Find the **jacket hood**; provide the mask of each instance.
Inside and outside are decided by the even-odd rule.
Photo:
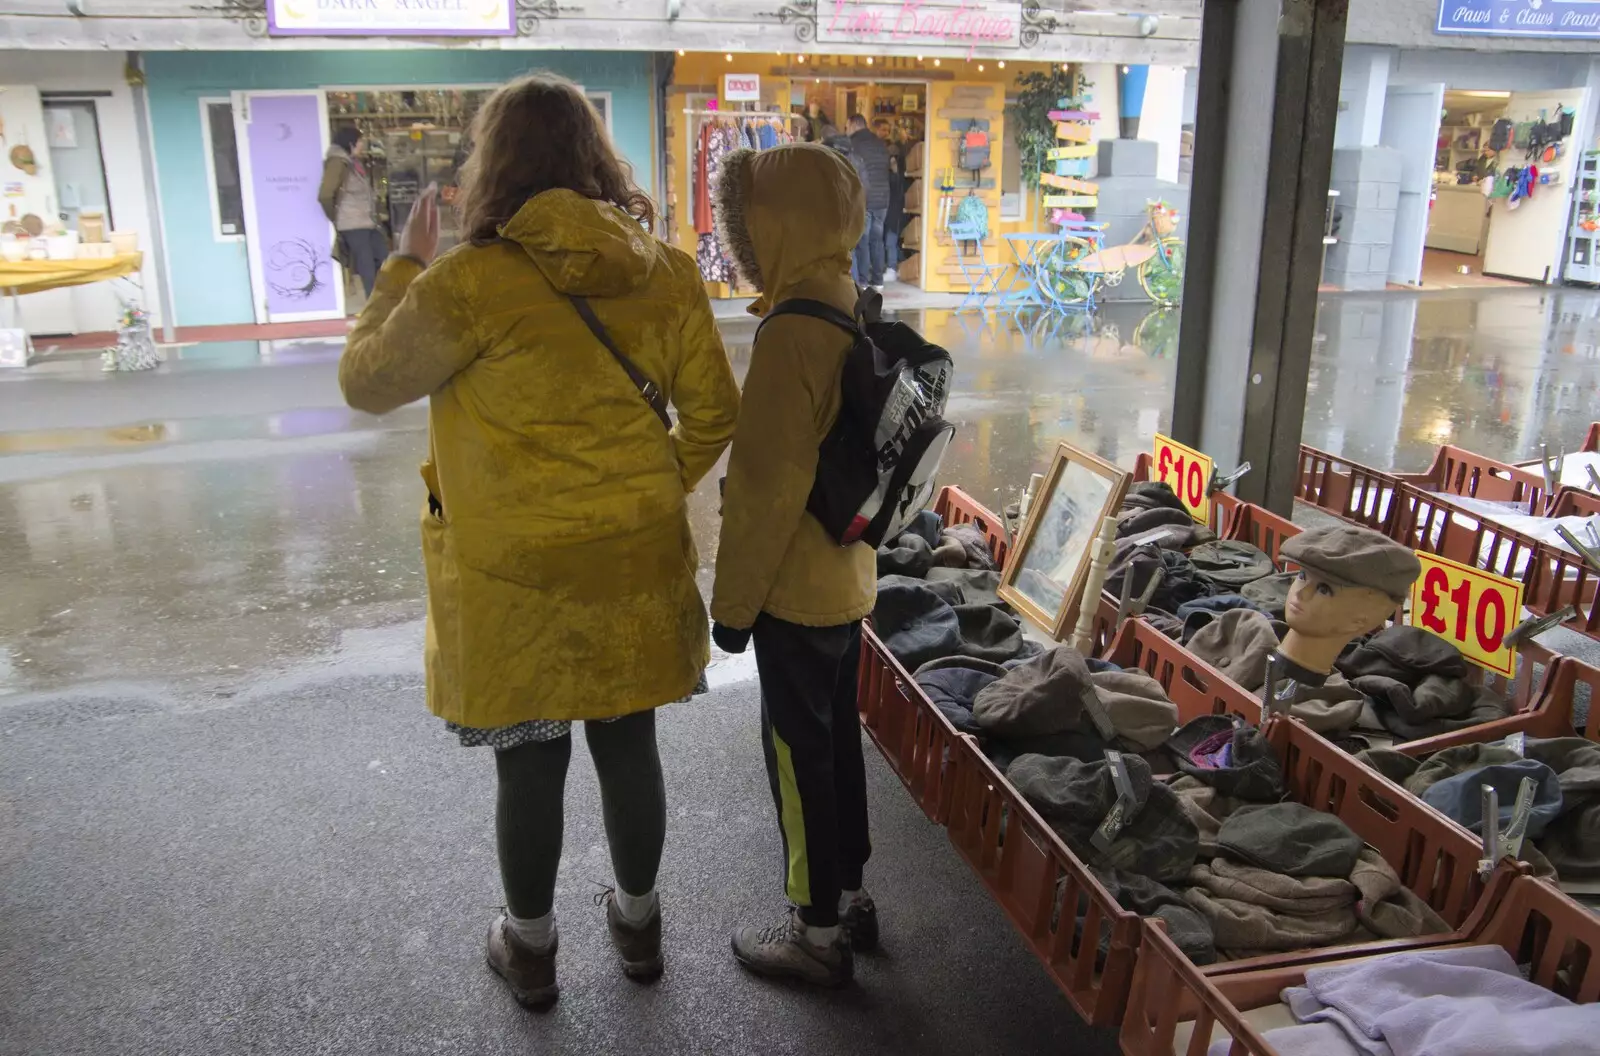
[[[865,192],[852,164],[833,150],[817,144],[791,144],[764,151],[737,150],[725,156],[717,189],[719,234],[745,280],[763,293],[750,311],[761,315],[797,285],[811,279],[850,279],[851,255],[865,227]]]
[[[608,297],[627,295],[644,285],[661,250],[655,239],[633,218],[611,203],[590,199],[568,189],[553,189],[531,197],[499,231],[502,237],[520,245],[559,294]]]

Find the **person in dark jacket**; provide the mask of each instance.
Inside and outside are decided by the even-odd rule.
[[[326,158],[318,193],[318,203],[337,231],[333,256],[341,266],[357,273],[368,297],[372,296],[378,272],[388,254],[388,244],[376,221],[375,195],[370,178],[362,161],[364,138],[355,126],[345,126],[335,130]]]
[[[894,139],[892,126],[888,120],[880,119],[874,122],[874,131],[888,148],[890,161],[889,200],[885,224],[885,237],[886,269],[884,277],[886,282],[895,277],[900,260],[900,234],[905,222],[904,205],[906,182],[903,174],[905,165],[906,146]]]
[[[867,226],[855,251],[854,272],[857,285],[881,288],[885,271],[885,227],[890,199],[890,159],[887,144],[869,129],[865,118],[858,114],[852,116],[849,122],[852,153],[859,163],[866,192]]]

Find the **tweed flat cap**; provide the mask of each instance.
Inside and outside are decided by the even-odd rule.
[[[1421,571],[1420,562],[1412,550],[1374,531],[1358,527],[1341,525],[1302,532],[1283,543],[1280,552],[1283,558],[1315,572],[1332,583],[1377,590],[1399,601],[1404,600]]]

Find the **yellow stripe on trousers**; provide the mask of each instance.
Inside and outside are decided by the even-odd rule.
[[[787,898],[797,906],[811,906],[811,897],[805,827],[801,802],[789,747],[773,729],[772,737],[778,774],[780,802],[780,823],[783,829],[788,850],[788,867],[786,885]]]

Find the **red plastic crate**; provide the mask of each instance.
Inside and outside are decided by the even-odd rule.
[[[1588,490],[1570,486],[1565,486],[1558,489],[1550,510],[1550,517],[1579,516],[1589,516],[1600,513],[1600,496]]]
[[[1003,568],[1009,552],[1009,545],[1003,520],[957,486],[946,486],[940,492],[935,503],[934,510],[948,527],[965,524],[972,524],[983,532],[988,541],[997,568]]]
[[[1386,531],[1392,510],[1390,500],[1400,481],[1399,475],[1382,472],[1302,444],[1300,449],[1296,499],[1356,524],[1382,532]]]
[[[1590,452],[1600,451],[1600,422],[1596,422],[1591,424],[1587,432],[1581,451]]]
[[[1255,504],[1239,502],[1235,500],[1237,504],[1231,518],[1228,530],[1224,538],[1250,543],[1269,555],[1274,563],[1283,568],[1283,560],[1280,552],[1282,543],[1303,531],[1291,521]]]
[[[1205,1056],[1217,1027],[1229,1038],[1229,1056],[1278,1056],[1278,1051],[1245,1019],[1245,1011],[1276,1003],[1283,988],[1304,985],[1306,964],[1221,976],[1208,976],[1189,962],[1167,935],[1160,921],[1144,921],[1136,971],[1119,1038],[1122,1052],[1130,1056],[1174,1056],[1179,1025],[1193,1021],[1189,1043],[1182,1051],[1185,1056]],[[1407,949],[1441,948],[1474,945],[1500,945],[1520,962],[1532,964],[1531,980],[1578,1003],[1593,1003],[1600,995],[1600,920],[1555,888],[1502,865],[1491,878],[1483,906],[1459,930],[1433,940],[1414,941]]]
[[[1541,473],[1482,456],[1451,445],[1441,445],[1428,471],[1408,474],[1381,471],[1302,444],[1300,452],[1296,498],[1353,523],[1388,534],[1396,514],[1395,501],[1404,484],[1427,496],[1452,495],[1517,504],[1525,514],[1544,515],[1548,498]]]

